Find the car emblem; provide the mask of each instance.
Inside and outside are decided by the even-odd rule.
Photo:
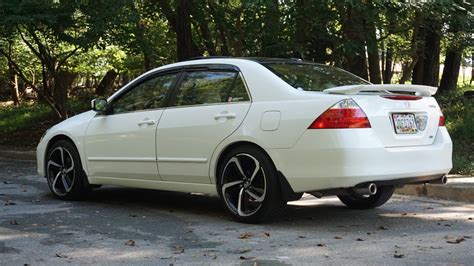
[[[424,131],[426,128],[428,117],[427,115],[416,115],[415,120],[416,126],[420,131]]]

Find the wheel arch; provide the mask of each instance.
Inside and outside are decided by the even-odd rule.
[[[241,140],[242,141],[236,141],[231,143],[224,147],[217,157],[215,169],[213,169],[215,186],[219,186],[219,182],[218,178],[219,174],[218,172],[220,168],[223,161],[222,161],[226,154],[236,147],[243,145],[249,145],[254,147],[258,149],[264,153],[268,157],[275,168],[277,172],[278,180],[279,181],[281,194],[285,201],[289,201],[297,198],[299,199],[284,175],[279,171],[274,161],[268,152],[262,147],[254,142]]]
[[[78,154],[81,161],[82,169],[85,175],[87,176],[87,172],[84,168],[85,166],[84,162],[84,158],[82,158],[82,155],[77,145],[73,139],[69,136],[61,133],[56,135],[50,139],[49,140],[46,146],[44,154],[44,161],[43,166],[46,174],[47,157],[51,147],[55,143],[61,140],[64,140],[70,142],[76,150]]]

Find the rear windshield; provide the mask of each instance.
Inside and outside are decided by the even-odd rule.
[[[370,83],[350,73],[335,67],[318,64],[285,63],[266,63],[262,64],[290,85],[299,90],[312,91],[321,91],[325,89],[346,85],[369,84]]]

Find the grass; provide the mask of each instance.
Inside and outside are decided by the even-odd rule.
[[[467,86],[452,92],[446,93],[436,96],[446,119],[446,126],[453,141],[453,168],[452,173],[468,175],[474,175],[474,99],[467,99],[463,97],[464,91],[473,89],[473,87]]]
[[[4,105],[0,106],[0,145],[22,147],[35,147],[43,133],[49,128],[60,121],[56,116],[49,106],[40,104],[25,103],[19,106]],[[71,115],[87,110],[87,105],[80,102],[72,101],[67,104]]]

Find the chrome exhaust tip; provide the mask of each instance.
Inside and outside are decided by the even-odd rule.
[[[371,195],[373,195],[377,193],[377,188],[376,184],[372,183],[370,184],[369,184],[368,188],[370,196]]]
[[[438,179],[434,180],[433,180],[428,183],[432,184],[440,184],[444,185],[446,184],[448,180],[447,176],[444,176]]]
[[[377,188],[376,184],[372,183],[371,183],[366,186],[362,187],[356,187],[352,188],[352,191],[357,194],[362,195],[373,195],[377,193]]]

